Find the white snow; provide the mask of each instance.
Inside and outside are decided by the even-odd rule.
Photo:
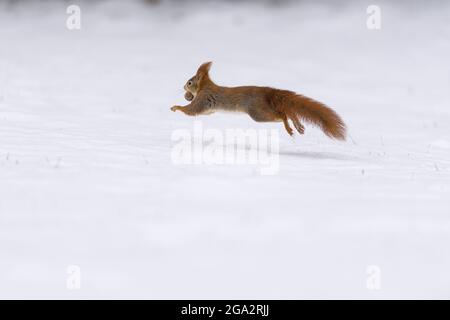
[[[426,7],[422,2],[380,3],[383,29],[376,31],[366,29],[366,7],[372,3],[356,2],[318,5],[308,2],[278,6],[250,3],[197,3],[175,6],[171,1],[154,6],[135,1],[81,2],[81,30],[69,31],[66,27],[66,2],[0,2],[0,298],[262,298],[266,299],[331,298],[450,298],[450,64],[450,4],[438,1]],[[280,124],[255,123],[247,115],[221,114],[192,118],[168,110],[173,104],[184,104],[182,86],[202,62],[212,60],[211,77],[221,85],[266,85],[293,90],[329,104],[343,117],[349,127],[349,139],[345,143],[329,140],[317,129],[307,126],[305,135],[289,138]],[[174,165],[171,160],[172,131],[183,128],[192,130],[194,121],[201,120],[204,127],[224,130],[228,128],[280,129],[280,172],[271,176],[261,175],[255,166]],[[381,269],[381,289],[368,290],[366,269],[373,264]],[[81,267],[81,289],[66,289],[68,265]]]

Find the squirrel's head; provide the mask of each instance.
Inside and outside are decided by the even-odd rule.
[[[209,70],[211,66],[212,62],[206,62],[201,65],[198,69],[196,74],[191,78],[187,81],[184,87],[185,90],[191,93],[192,93],[195,97],[198,92],[209,79]]]

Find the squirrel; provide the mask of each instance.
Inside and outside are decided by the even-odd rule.
[[[282,122],[288,134],[292,136],[294,132],[290,126],[288,120],[292,122],[295,128],[300,134],[304,134],[305,129],[300,120],[316,125],[329,137],[338,140],[345,140],[346,132],[346,125],[338,114],[326,105],[322,103],[291,91],[277,89],[269,87],[248,86],[232,87],[225,87],[217,85],[210,79],[209,72],[212,62],[206,62],[199,67],[195,75],[188,80],[184,86],[186,100],[191,102],[185,106],[172,106],[171,111],[181,111],[187,115],[192,116],[210,114],[220,110],[242,112],[246,113],[256,122]]]

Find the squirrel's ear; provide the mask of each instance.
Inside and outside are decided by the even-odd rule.
[[[208,62],[204,63],[198,68],[197,75],[200,79],[207,75],[210,69],[212,62]]]

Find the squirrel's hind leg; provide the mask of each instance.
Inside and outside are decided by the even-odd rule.
[[[286,130],[290,136],[293,136],[293,129],[289,126],[288,119],[285,115],[282,119],[284,126]]]
[[[304,126],[301,124],[298,118],[295,114],[289,114],[289,117],[293,123],[296,129],[300,134],[304,134],[305,130]]]

